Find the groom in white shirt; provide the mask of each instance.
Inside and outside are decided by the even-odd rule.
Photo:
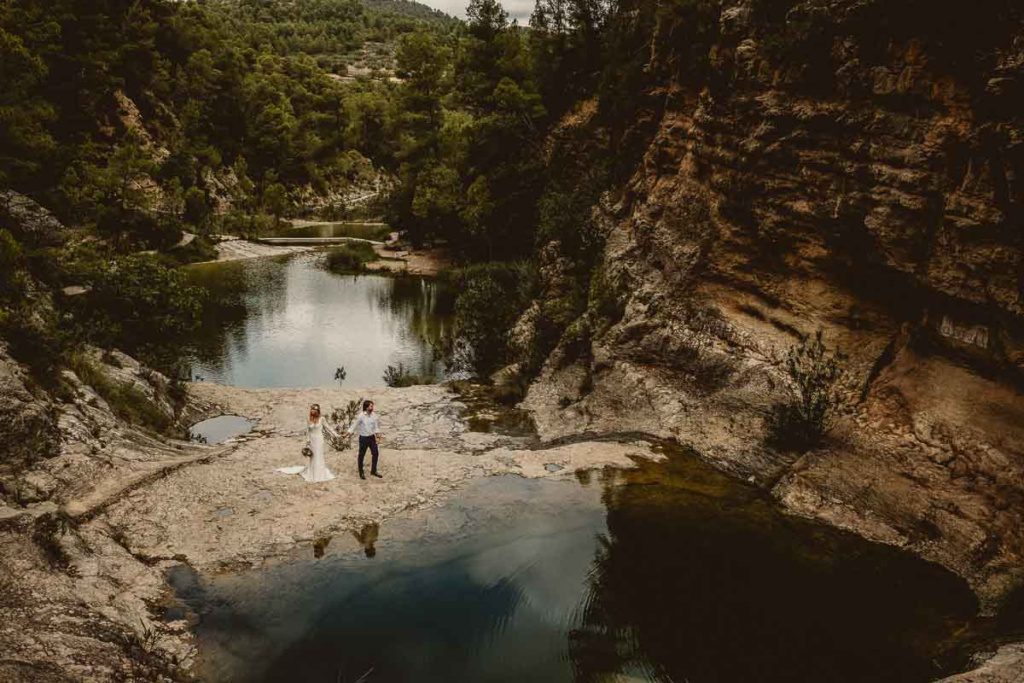
[[[365,480],[364,469],[364,461],[366,450],[370,450],[372,454],[371,469],[371,475],[379,478],[383,478],[377,471],[379,455],[377,440],[379,422],[374,410],[375,406],[372,400],[364,400],[362,406],[363,410],[353,421],[346,433],[350,435],[358,431],[359,438],[358,461],[358,469],[360,478]]]

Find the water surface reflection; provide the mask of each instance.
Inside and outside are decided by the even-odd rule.
[[[441,284],[421,278],[396,278],[372,275],[346,276],[331,273],[320,267],[324,255],[318,253],[191,266],[187,270],[192,281],[210,291],[212,300],[205,313],[203,325],[184,351],[191,375],[227,384],[248,387],[316,387],[332,385],[336,368],[346,368],[346,386],[381,387],[384,368],[401,363],[412,372],[439,377],[442,369],[435,361],[431,343],[439,338],[450,322],[451,299]]]
[[[964,582],[935,565],[821,525],[781,515],[760,492],[736,483],[685,454],[675,453],[666,464],[646,463],[631,472],[604,471],[546,482],[505,476],[475,481],[441,508],[405,514],[354,534],[341,534],[293,560],[267,568],[201,580],[180,593],[200,614],[201,675],[211,680],[353,681],[372,669],[371,681],[832,681],[928,681],[967,665],[960,634],[974,625],[975,601]]]

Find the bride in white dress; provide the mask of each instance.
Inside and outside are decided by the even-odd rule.
[[[321,482],[333,480],[335,476],[327,467],[324,455],[324,432],[337,439],[337,434],[322,416],[318,404],[312,404],[310,410],[307,425],[308,444],[312,452],[308,465],[279,468],[277,471],[287,474],[299,474],[308,482]]]

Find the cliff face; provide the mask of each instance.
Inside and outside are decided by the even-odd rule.
[[[725,468],[765,485],[789,508],[916,551],[963,574],[992,607],[1024,580],[1024,140],[1024,27],[1009,3],[984,2],[960,20],[943,7],[850,0],[786,3],[725,1],[711,10],[701,72],[684,69],[682,29],[663,16],[651,25],[649,72],[659,74],[657,128],[630,182],[608,193],[593,215],[607,236],[600,270],[623,315],[598,325],[585,313],[593,333],[583,354],[558,347],[526,399],[545,438],[582,430],[642,430],[677,438]],[[787,391],[778,354],[820,327],[827,343],[848,355],[850,405],[824,446],[800,458],[764,447],[764,412]]]

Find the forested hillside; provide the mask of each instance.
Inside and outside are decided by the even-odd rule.
[[[204,291],[189,285],[178,265],[213,258],[219,237],[264,235],[289,218],[349,219],[356,196],[375,200],[354,209],[378,231],[399,230],[402,251],[426,247],[450,260],[433,285],[456,293],[426,351],[481,381],[471,391],[519,408],[542,443],[641,436],[684,447],[744,482],[744,498],[773,497],[781,508],[922,555],[966,580],[983,611],[1018,635],[1024,567],[1024,12],[1016,0],[977,0],[968,6],[922,0],[538,0],[528,27],[511,20],[498,0],[468,0],[464,22],[404,0],[0,0],[0,444],[0,494],[6,507],[45,504],[73,480],[124,465],[133,486],[165,475],[137,466],[138,447],[160,459],[183,446],[153,438],[180,418],[189,392],[175,354],[203,317]],[[614,638],[648,623],[633,589],[650,584],[615,568],[638,566],[628,543],[604,547],[591,576],[602,592],[570,636],[570,654],[599,653],[577,676],[589,681],[650,668],[678,681],[688,675],[669,648],[648,662]],[[39,507],[16,534],[48,555],[39,576],[61,565],[53,542],[65,520]],[[79,660],[79,626],[56,628],[64,658]],[[218,530],[246,517],[240,504],[209,515]],[[354,248],[323,260],[345,270],[364,265]],[[98,534],[119,553],[131,551],[119,528]],[[399,368],[388,367],[394,384],[420,382]],[[48,660],[52,650],[33,646],[26,661]],[[498,428],[475,443],[506,443]],[[444,421],[462,410],[445,395]],[[101,443],[112,426],[118,439],[114,452]],[[70,587],[55,605],[80,604]],[[136,648],[102,636],[115,652]],[[260,433],[282,446],[285,432]],[[118,578],[109,595],[129,593]]]
[[[446,40],[458,23],[412,3],[378,3],[372,8],[347,0],[292,3],[233,1],[178,3],[161,0],[40,3],[30,0],[13,0],[0,6],[0,224],[5,283],[0,327],[11,352],[44,375],[67,364],[77,344],[87,341],[145,354],[156,341],[188,331],[201,304],[170,267],[183,260],[210,258],[206,234],[255,234],[302,207],[312,197],[340,212],[347,195],[379,184],[393,166],[398,85],[372,74],[342,81],[330,75],[367,44],[383,46],[385,55],[393,54],[400,39],[412,31]],[[33,226],[47,212],[69,229],[40,239]],[[200,235],[187,249],[165,252],[182,239],[183,230]],[[74,301],[58,293],[69,286],[88,292]],[[140,321],[127,327],[119,318],[133,310]]]
[[[512,24],[496,1],[473,0],[465,25],[410,3],[388,2],[365,5],[346,0],[292,3],[245,0],[179,4],[160,0],[43,3],[15,0],[0,9],[4,53],[0,105],[5,125],[0,133],[0,185],[33,199],[79,233],[59,246],[34,244],[20,234],[11,210],[5,220],[13,268],[49,288],[84,287],[92,292],[75,319],[112,303],[99,300],[102,264],[145,250],[164,250],[179,241],[185,229],[201,237],[173,258],[197,258],[209,252],[204,234],[253,234],[302,207],[311,196],[345,197],[345,188],[367,186],[389,176],[398,180],[387,204],[388,218],[415,243],[440,240],[451,244],[457,259],[506,261],[530,257],[541,235],[570,228],[606,173],[604,156],[553,163],[578,163],[588,177],[581,188],[560,169],[550,174],[544,145],[548,130],[573,101],[599,86],[604,49],[597,42],[607,8],[586,1],[539,7],[532,32]],[[44,321],[21,310],[13,293],[4,324],[10,339],[49,339],[48,344],[14,343],[15,348],[55,348],[82,338],[140,351],[144,341],[84,323],[65,339]],[[162,293],[177,277],[153,259],[133,257],[128,266],[149,286]],[[352,63],[370,54],[385,56],[378,72],[361,65],[359,78],[345,75]],[[525,302],[515,298],[501,313],[506,322]],[[133,291],[121,291],[118,305],[132,308]],[[185,295],[174,319],[194,306]]]

